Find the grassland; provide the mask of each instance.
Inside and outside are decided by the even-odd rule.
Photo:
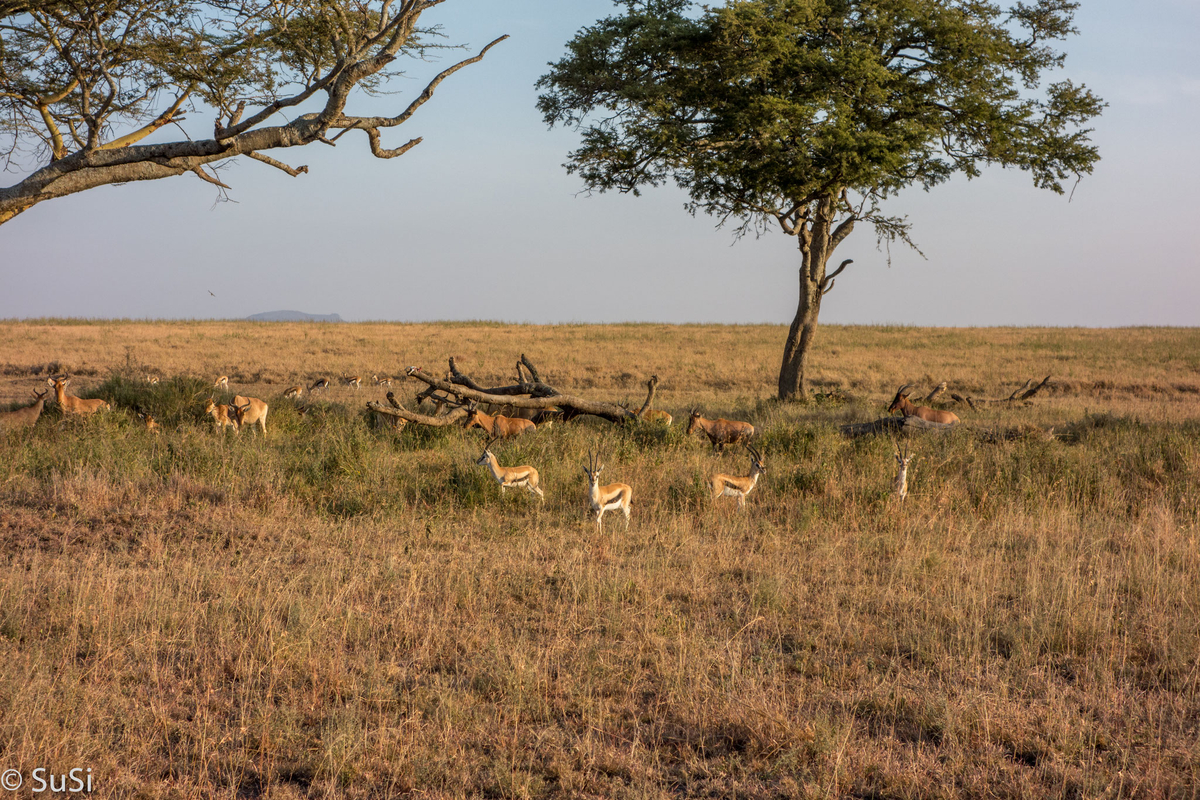
[[[768,326],[324,325],[41,321],[0,323],[0,405],[20,402],[52,372],[72,371],[76,392],[116,400],[118,411],[83,423],[48,412],[34,429],[0,439],[0,768],[93,769],[97,797],[1030,797],[1193,797],[1200,782],[1200,549],[1200,331],[1186,330],[823,328],[813,366],[822,401],[782,406],[770,400],[783,330]],[[716,456],[681,430],[580,421],[499,446],[501,462],[538,465],[548,497],[502,496],[478,466],[480,432],[373,429],[362,408],[379,391],[334,389],[304,416],[278,394],[289,384],[346,373],[398,375],[409,363],[440,371],[449,355],[482,382],[506,381],[524,351],[559,388],[599,399],[639,401],[645,376],[660,375],[659,406],[679,415],[692,406],[754,422],[769,471],[742,513],[705,497],[705,476],[748,466],[743,453]],[[1049,373],[1057,379],[1033,406],[962,411],[963,430],[915,441],[907,502],[890,498],[891,442],[841,437],[838,424],[873,419],[899,383],[948,381],[955,390],[992,398]],[[269,437],[216,435],[199,408],[217,374],[228,374],[234,390],[270,401]],[[631,529],[585,522],[583,464],[589,448],[603,452],[605,477],[635,487]],[[148,434],[126,408],[137,403],[155,412],[167,430]],[[983,434],[1016,429],[1030,434],[993,443]],[[395,386],[402,400],[420,387]]]

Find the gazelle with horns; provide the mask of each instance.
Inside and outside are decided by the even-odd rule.
[[[348,376],[343,372],[342,379],[343,384],[348,388],[352,388],[358,390],[361,386],[362,381],[361,376]]]
[[[766,472],[765,463],[759,451],[747,442],[745,446],[752,458],[752,462],[749,475],[744,477],[734,476],[719,473],[712,476],[710,483],[714,502],[723,496],[734,496],[738,498],[738,507],[744,510],[746,497],[755,487],[760,476]]]
[[[494,437],[489,440],[476,464],[488,467],[494,479],[499,483],[502,494],[508,488],[524,488],[536,495],[544,501],[544,494],[539,485],[539,473],[533,466],[500,467],[495,455],[490,451],[490,447],[496,442],[498,437]]]
[[[888,408],[888,412],[892,413],[898,410],[906,417],[914,416],[930,422],[946,424],[956,423],[960,421],[957,415],[949,411],[937,409],[925,406],[917,406],[910,401],[908,396],[913,386],[909,384],[900,387]]]
[[[628,530],[630,520],[632,489],[629,485],[622,483],[615,483],[603,486],[598,485],[598,477],[604,465],[598,465],[598,458],[589,451],[589,463],[583,469],[588,481],[589,515],[595,514],[600,533],[603,533],[602,518],[605,511],[621,511],[625,518],[625,529]]]
[[[331,382],[326,378],[318,378],[309,388],[310,394],[319,391],[327,391]]]
[[[898,441],[893,438],[893,443],[896,450],[895,455],[895,459],[898,465],[898,470],[893,482],[893,493],[903,502],[906,498],[908,493],[907,480],[907,472],[911,461],[914,455],[909,455],[907,441],[902,452]]]

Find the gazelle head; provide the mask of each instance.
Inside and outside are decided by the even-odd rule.
[[[895,452],[894,457],[902,473],[907,471],[910,461],[914,458],[915,454],[910,454],[908,450],[908,444],[906,440],[902,451],[899,441],[893,438]]]
[[[206,401],[204,411],[205,414],[210,414],[216,409],[215,399],[212,395]]]
[[[588,479],[589,484],[589,488],[594,487],[598,485],[598,477],[604,466],[599,463],[598,457],[589,449],[588,458],[588,463],[582,468]]]
[[[902,408],[912,388],[912,384],[907,384],[900,387],[897,391],[887,410],[891,413]]]
[[[746,442],[745,447],[751,456],[752,462],[752,474],[756,471],[760,474],[766,474],[765,461],[760,452],[752,445]]]
[[[489,460],[494,457],[489,448],[497,441],[498,437],[493,436],[486,444],[480,456],[475,463],[478,465],[485,466],[489,464]]]
[[[907,479],[907,472],[910,463],[915,454],[910,454],[908,451],[907,441],[902,451],[898,441],[893,436],[893,442],[895,449],[894,457],[898,465],[897,472],[893,484],[893,493],[899,497],[902,502],[908,494]]]

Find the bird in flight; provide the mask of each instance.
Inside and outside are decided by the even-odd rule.
[[[208,290],[208,293],[215,298],[217,296],[210,290]]]

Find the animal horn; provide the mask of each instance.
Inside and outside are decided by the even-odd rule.
[[[897,390],[897,395],[900,396],[906,397],[911,391],[913,384],[907,384],[902,386]]]

